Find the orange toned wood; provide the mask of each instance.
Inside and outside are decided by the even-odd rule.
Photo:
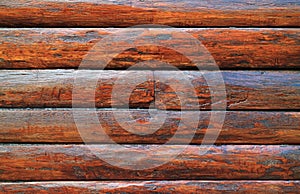
[[[224,80],[227,98],[225,99],[220,95],[224,93],[220,85],[215,86],[216,81],[209,88],[208,84],[205,79],[209,79],[209,77],[215,76],[215,72],[209,71],[205,71],[201,72],[197,71],[154,71],[154,78],[156,82],[155,97],[156,107],[159,109],[200,109],[210,109],[212,105],[210,90],[216,91],[213,97],[218,100],[213,101],[215,104],[214,109],[223,108],[222,104],[220,102],[226,101],[227,109],[231,110],[238,109],[279,109],[286,110],[284,109],[296,110],[300,109],[300,73],[296,71],[222,71],[222,76]],[[190,87],[181,85],[188,82],[193,85]],[[175,92],[182,94],[182,97],[178,96]],[[222,79],[221,77],[213,79]],[[177,91],[173,89],[175,87]]]
[[[148,108],[155,101],[156,108],[161,109],[211,109],[211,102],[209,89],[201,73],[205,73],[208,77],[212,71],[185,71],[181,72],[177,71],[154,71],[154,79],[152,71],[128,71],[84,70],[84,75],[82,76],[81,83],[76,86],[78,92],[73,94],[78,98],[74,99],[74,105],[82,107],[91,107],[90,103],[93,99],[88,98],[94,90],[94,84],[89,81],[91,77],[97,75],[100,79],[96,89],[96,107],[125,107],[129,103],[130,107]],[[285,109],[298,110],[300,107],[300,100],[299,87],[300,77],[298,71],[280,71],[276,72],[268,71],[222,71],[226,89],[227,95],[226,101],[228,110],[255,109]],[[72,94],[75,75],[74,70],[4,70],[0,72],[0,107],[72,107]],[[188,92],[193,89],[188,87],[180,88],[176,91],[185,94],[182,100],[182,108],[176,93],[170,87],[170,83],[177,85],[183,83],[186,78],[195,86],[195,96],[190,96]],[[141,78],[146,80],[134,88],[129,100],[124,98],[127,90],[128,83],[133,83]],[[119,92],[119,96],[111,98],[112,90]],[[199,107],[193,105],[197,102],[201,103]],[[216,90],[215,98],[219,94]],[[224,107],[215,106],[216,109]],[[115,84],[117,80],[121,84]],[[155,87],[153,80],[156,81]]]
[[[240,194],[245,193],[271,194],[276,193],[285,193],[290,194],[297,193],[300,188],[300,181],[132,181],[128,182],[120,181],[112,181],[110,182],[106,181],[100,182],[94,181],[64,182],[40,182],[18,183],[0,183],[0,192],[4,193],[11,192],[21,192],[26,194],[39,193],[57,193],[64,192],[77,194],[84,193],[92,193],[96,192],[107,193],[119,193],[123,192],[126,193],[139,192],[143,193],[147,192],[160,193],[206,193],[208,192],[213,194],[234,193]]]
[[[93,27],[101,26],[105,27],[120,26],[130,26],[140,24],[162,24],[174,26],[299,26],[299,12],[300,8],[298,1],[272,0],[267,0],[256,2],[248,0],[244,0],[236,1],[232,0],[202,1],[195,1],[191,0],[185,1],[158,0],[150,1],[137,1],[139,0],[129,1],[123,0],[115,2],[106,0],[102,1],[90,0],[61,1],[47,0],[34,1],[16,0],[17,1],[2,0],[0,4],[0,26],[19,26],[34,27],[38,26],[65,27],[74,27],[78,26]]]
[[[244,29],[201,29],[178,29],[190,34],[204,45],[212,55],[220,69],[299,69],[300,53],[299,45],[300,33],[299,29],[260,29],[256,28]],[[77,68],[84,57],[93,46],[104,37],[113,33],[120,31],[120,29],[49,29],[0,29],[0,68]],[[86,67],[91,68],[126,69],[134,65],[139,62],[153,60],[159,60],[170,64],[181,69],[196,69],[195,64],[190,61],[183,55],[165,47],[146,46],[126,50],[118,55],[106,66],[99,66],[97,60]],[[173,38],[171,34],[167,34],[163,33],[151,36],[152,39]],[[158,68],[157,63],[151,63],[149,68]],[[187,43],[175,38],[179,45]],[[98,52],[96,56],[103,57],[106,53],[102,53]],[[199,67],[202,69],[210,68],[204,64]],[[191,56],[200,54],[190,53]]]
[[[148,107],[150,103],[154,100],[154,92],[153,73],[150,71],[145,71],[141,72],[137,71],[132,71],[128,72],[122,71],[94,71],[88,70],[78,74],[73,70],[46,70],[42,71],[38,70],[24,70],[16,71],[4,70],[0,72],[0,106],[5,107],[72,107],[72,95],[74,95],[73,102],[73,107],[83,107],[87,106],[91,107],[91,103],[98,107],[124,107],[128,106],[135,107]],[[117,91],[121,91],[133,80],[137,80],[140,78],[145,78],[145,82],[137,85],[131,92],[129,100],[124,97],[125,92],[112,99],[111,96],[113,89]],[[88,97],[95,93],[95,100]],[[91,81],[97,78],[99,83]],[[125,75],[126,79],[126,82],[122,81]],[[76,90],[74,91],[73,85],[76,85]],[[118,86],[113,85],[118,82]]]
[[[299,154],[299,146],[280,146],[270,145],[266,146],[258,145],[235,145],[213,146],[210,151],[203,155],[199,155],[199,146],[194,146],[190,145],[175,159],[161,166],[155,168],[144,170],[130,170],[116,167],[104,162],[94,155],[94,153],[100,154],[104,151],[112,156],[119,156],[118,161],[123,160],[122,157],[129,156],[125,154],[120,155],[119,148],[113,147],[109,145],[95,145],[89,149],[84,145],[2,145],[0,148],[0,179],[4,181],[29,180],[80,180],[123,179],[127,180],[132,179],[165,179],[226,179],[287,179],[291,180],[295,179],[299,179],[300,171],[299,167],[300,161]],[[169,151],[180,147],[168,145],[161,149],[162,158],[152,158],[153,162],[161,161],[173,153]],[[154,149],[155,145],[131,145],[138,150],[129,152],[134,156],[134,153],[141,153],[147,149]],[[147,160],[139,159],[141,165]]]
[[[33,110],[12,110],[2,109],[0,112],[0,142],[51,143],[82,143],[83,141],[75,124],[71,109]],[[232,112],[227,112],[222,130],[216,142],[218,144],[298,144],[300,141],[300,113],[296,112],[257,112],[236,111]],[[206,132],[210,117],[211,112],[201,112],[199,120],[198,129],[195,131],[189,127],[195,118],[190,118],[190,121],[181,121],[180,126],[184,128],[178,129],[180,117],[190,113],[186,112],[168,111],[166,119],[163,126],[152,134],[146,135],[142,135],[134,134],[121,127],[126,123],[132,126],[131,130],[142,132],[143,129],[147,129],[155,124],[149,122],[150,118],[148,111],[144,110],[131,110],[132,119],[122,123],[118,122],[114,117],[114,113],[110,110],[97,110],[98,116],[101,125],[106,133],[114,142],[121,143],[132,143],[155,144],[167,143],[172,137],[172,141],[179,144],[189,141],[189,136],[195,134],[194,139],[190,142],[196,144],[200,144]],[[85,142],[102,143],[110,143],[101,136],[99,136],[99,125],[88,118],[93,116],[91,111],[85,111],[86,121],[90,120],[88,130],[91,135],[85,134],[84,138]],[[163,118],[163,112],[151,110],[153,114]],[[114,112],[123,113],[123,117],[127,119],[128,112],[120,110]],[[178,135],[174,138],[176,130]],[[210,123],[214,126],[214,122]]]

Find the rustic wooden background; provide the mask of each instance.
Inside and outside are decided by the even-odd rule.
[[[260,1],[244,0],[123,0],[117,1],[101,0],[0,0],[0,182],[0,193],[146,193],[299,193],[300,189],[300,25],[300,0],[264,0]],[[104,124],[105,131],[115,142],[129,146],[152,147],[167,142],[177,130],[181,114],[188,114],[192,111],[201,110],[201,116],[196,133],[191,143],[183,153],[168,163],[156,168],[138,171],[117,168],[102,161],[89,152],[78,132],[72,115],[72,87],[75,71],[84,57],[94,44],[106,36],[122,28],[139,24],[160,24],[173,26],[190,34],[202,42],[214,58],[223,75],[227,94],[227,109],[223,128],[215,144],[209,152],[204,155],[198,155],[196,149],[201,143],[208,126],[211,110],[211,103],[206,84],[193,63],[168,48],[152,46],[139,47],[125,50],[113,59],[103,71],[94,66],[86,67],[87,79],[90,73],[99,73],[102,77],[96,93],[97,114]],[[178,84],[182,82],[181,77],[171,70],[158,70],[156,65],[131,71],[129,77],[133,79],[137,76],[146,76],[148,81],[133,91],[130,100],[130,107],[136,122],[142,122],[147,127],[149,104],[154,103],[154,114],[161,115],[164,102],[168,117],[161,129],[152,134],[142,136],[128,132],[114,119],[111,106],[124,107],[124,101],[110,101],[113,83],[122,72],[136,63],[152,59],[162,60],[182,70],[196,86],[197,99],[191,97],[186,99],[182,107],[178,102],[175,92],[168,87],[168,83],[158,83],[159,78],[172,77],[171,82]],[[100,143],[94,151],[108,150],[106,139],[100,140],[91,135],[87,141]],[[190,134],[182,132],[169,147],[182,145]],[[181,124],[187,130],[194,118]],[[97,132],[97,123],[91,123],[91,131]],[[195,100],[199,101],[200,106],[191,106]],[[111,149],[111,154],[118,154],[119,150]],[[84,107],[84,102],[74,102]],[[164,157],[170,154],[166,148]]]

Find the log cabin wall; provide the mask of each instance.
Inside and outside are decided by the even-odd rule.
[[[118,1],[102,0],[0,0],[0,172],[0,193],[271,193],[299,193],[300,187],[300,2],[296,0],[215,0],[211,1],[185,0],[122,0]],[[216,105],[211,98],[213,92],[203,76],[210,77],[216,69],[211,69],[208,63],[203,63],[200,72],[195,63],[170,48],[150,45],[126,49],[114,56],[105,68],[96,65],[97,57],[81,69],[80,65],[87,55],[99,41],[127,27],[145,24],[168,25],[202,43],[215,61],[224,82],[225,96],[224,107]],[[169,142],[158,154],[147,152],[152,159],[140,162],[144,164],[160,162],[170,156],[170,161],[153,168],[137,169],[121,168],[112,164],[122,157],[122,148],[111,146],[112,141],[135,150],[131,152],[133,162],[137,160],[136,156],[148,149],[156,150],[162,144]],[[223,115],[224,122],[216,140],[209,142],[213,144],[206,153],[200,155],[199,150],[211,126],[219,128],[218,121],[210,122],[212,115]],[[118,91],[139,79],[147,80],[133,88],[128,104],[121,95],[112,99],[115,83],[120,75],[126,75],[128,81],[119,83]],[[109,139],[99,134],[99,123],[92,120],[85,126],[90,133],[84,134],[79,130],[72,106],[85,113],[83,119],[91,118],[96,115]],[[89,101],[80,100],[85,90],[94,89],[87,86],[91,76],[96,74],[100,76],[95,88],[95,112]],[[194,85],[195,96],[190,95],[184,86],[178,93],[186,94],[182,100],[170,85],[181,87],[185,81],[184,76]],[[160,68],[156,61],[147,66],[141,66],[128,70],[136,64],[152,60],[163,61],[181,70]],[[150,115],[160,118],[166,116],[165,122],[150,134],[142,134],[152,127]],[[79,70],[83,81],[79,85],[79,99],[74,99],[74,83]],[[129,105],[132,120],[116,120],[114,113],[126,118],[127,114],[124,110]],[[151,39],[167,40],[175,35],[158,34]],[[172,151],[184,147],[178,157],[172,158]],[[186,38],[179,39],[178,45],[185,44]],[[101,159],[101,155],[110,159],[112,163]],[[130,131],[124,129],[129,122]],[[99,52],[100,57],[106,54]]]

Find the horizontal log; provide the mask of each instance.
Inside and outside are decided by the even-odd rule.
[[[1,70],[0,75],[0,107],[72,107],[72,94],[73,96],[73,107],[105,107],[124,107],[128,106],[133,107],[147,108],[153,104],[160,109],[211,109],[213,104],[213,110],[226,108],[223,104],[226,103],[229,110],[253,109],[287,109],[296,110],[300,109],[300,92],[299,87],[300,79],[299,72],[295,71],[222,71],[221,74],[224,79],[225,88],[216,81],[209,88],[208,85],[214,81],[207,82],[204,80],[219,72],[211,71],[155,71],[153,76],[153,72],[149,71],[117,71],[95,70],[82,70],[78,71],[70,70]],[[226,89],[227,97],[222,95],[222,88]],[[213,101],[211,100],[210,89],[214,90]],[[96,78],[99,78],[98,84],[94,83]],[[177,93],[170,87],[176,87]],[[95,93],[95,103],[92,95]],[[186,82],[193,84],[188,86]],[[178,92],[183,95],[177,96]]]
[[[148,193],[205,193],[209,192],[213,194],[234,193],[236,194],[249,193],[267,194],[280,193],[293,194],[300,190],[300,181],[130,181],[126,182],[122,181],[103,181],[99,182],[95,181],[77,182],[65,182],[37,182],[15,183],[0,183],[0,192],[6,193],[15,192],[28,194],[37,193],[55,193],[62,192],[78,194],[81,193],[91,193],[95,192],[108,193],[131,193],[135,192]]]
[[[154,71],[154,78],[156,82],[155,93],[155,104],[158,109],[208,109],[212,108],[214,109],[223,108],[225,102],[228,110],[240,109],[292,109],[296,110],[300,108],[300,72],[294,71],[222,71],[220,75],[216,72],[208,71],[204,72],[196,71]],[[224,89],[221,82],[223,76],[225,86],[226,94],[223,93]]]
[[[196,131],[190,127],[194,121],[190,120],[181,120],[180,125],[180,131],[178,128],[181,117],[186,118],[191,112],[166,111],[166,118],[161,126],[157,123],[151,121],[151,116],[147,110],[131,110],[132,119],[127,117],[128,113],[127,111],[98,110],[97,112],[102,128],[111,139],[115,142],[125,144],[137,143],[146,144],[160,144],[168,142],[172,138],[172,143],[182,144],[190,141],[194,144],[200,144],[205,134],[210,132],[207,130],[209,122],[214,126],[216,121],[210,121],[211,113],[203,111],[199,114],[199,123]],[[83,141],[75,123],[71,109],[33,110],[12,110],[2,109],[0,112],[0,142],[49,143],[82,143]],[[255,112],[235,111],[233,112],[226,112],[224,124],[222,129],[215,143],[220,144],[298,144],[300,141],[300,112]],[[93,117],[92,111],[86,110],[81,122],[90,121],[88,126],[84,135],[84,142],[89,143],[110,143],[99,132],[99,123],[96,123],[89,119]],[[159,118],[164,118],[164,112],[152,110],[152,114]],[[114,114],[116,112],[126,120],[115,119]],[[156,131],[152,133],[148,132],[150,127],[155,127]],[[126,126],[130,126],[130,130],[126,130]],[[189,118],[195,120],[194,116]],[[214,112],[220,115],[221,112]],[[194,137],[191,141],[190,136]],[[175,131],[177,135],[174,137]],[[198,113],[192,113],[193,115]]]
[[[218,0],[213,2],[207,1],[195,1],[191,0],[185,1],[158,0],[148,1],[132,1],[122,0],[117,2],[106,0],[99,1],[91,0],[76,0],[72,1],[62,0],[58,1],[50,0],[29,1],[19,0],[12,1],[2,0],[0,4],[0,26],[20,26],[33,27],[40,26],[63,27],[86,26],[91,26],[95,27],[100,26],[106,27],[115,26],[130,26],[140,24],[147,24],[151,23],[175,26],[299,26],[299,2],[292,0],[287,1],[283,0],[265,0],[260,2],[245,0],[235,1],[237,0]]]
[[[300,63],[299,46],[300,32],[298,29],[280,29],[276,28],[268,29],[260,29],[256,28],[244,29],[192,29],[178,29],[178,32],[185,32],[197,39],[205,46],[215,60],[220,69],[300,69]],[[93,46],[104,37],[120,30],[121,29],[31,29],[21,29],[0,29],[0,68],[78,68],[84,57]],[[115,56],[111,62],[101,66],[96,58],[94,63],[82,65],[81,68],[106,69],[126,69],[140,62],[152,60],[159,60],[170,64],[181,69],[194,69],[198,67],[187,58],[200,55],[195,53],[186,49],[187,56],[165,47],[151,46],[139,46],[139,47],[128,49]],[[159,42],[163,42],[162,38],[170,39],[181,46],[192,44],[183,40],[170,33],[162,31],[160,33],[148,35],[154,40],[159,40]],[[157,63],[150,63],[145,67],[134,67],[137,68],[149,68],[154,69],[160,67]],[[104,57],[109,51],[102,53],[98,48],[97,52],[93,51],[98,58]],[[209,63],[202,63],[198,66],[202,69],[210,68]],[[118,46],[122,48],[122,44],[114,45],[114,48]],[[90,56],[88,61],[94,61]]]
[[[124,149],[111,145],[90,145],[89,148],[85,145],[2,145],[0,148],[0,179],[5,181],[29,180],[33,181],[37,180],[41,181],[46,180],[74,180],[127,179],[149,179],[153,180],[170,179],[246,179],[299,179],[300,171],[299,167],[300,163],[300,146],[283,146],[269,145],[267,146],[237,145],[212,146],[208,152],[203,155],[199,154],[203,147],[195,146],[191,145],[187,146],[174,146],[168,145],[159,148],[154,145],[127,145],[126,149],[132,148],[127,154],[123,153]],[[168,162],[163,165],[149,169],[143,169],[144,165],[153,164],[160,164],[160,162]],[[95,154],[104,158],[116,165],[125,165],[127,168],[122,168],[109,164],[98,158]],[[172,157],[178,150],[185,148],[181,154],[174,159],[168,159],[168,157]],[[159,149],[159,152],[153,151]],[[142,169],[144,170],[133,170],[135,169]]]
[[[0,106],[5,107],[72,107],[73,102],[73,107],[87,106],[92,107],[91,104],[92,104],[98,107],[124,107],[128,106],[133,107],[148,107],[150,103],[154,100],[154,92],[153,73],[150,71],[107,71],[99,70],[101,71],[84,70],[79,72],[72,70],[46,70],[42,71],[38,70],[24,70],[18,71],[4,70],[0,72]],[[140,84],[138,84],[133,89],[128,101],[125,92],[116,97],[112,98],[113,91],[121,91],[131,83],[140,79],[145,81]],[[95,99],[89,96],[95,94]],[[122,81],[126,77],[126,82]],[[118,83],[117,86],[113,84]],[[113,92],[118,94],[120,92]],[[72,102],[72,95],[74,97]],[[98,83],[97,78],[99,78]]]

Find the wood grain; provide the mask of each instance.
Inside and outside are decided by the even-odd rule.
[[[217,81],[222,79],[216,72],[208,71],[154,71],[154,78],[156,82],[155,93],[155,100],[156,108],[161,109],[183,109],[210,109],[214,104],[214,109],[222,108],[222,103],[226,99],[227,109],[231,110],[238,109],[279,109],[286,110],[284,109],[296,110],[300,108],[300,73],[296,71],[221,71],[224,81],[227,98],[223,99],[222,85]],[[214,90],[214,101],[211,100],[211,90]],[[210,78],[215,81],[206,82],[205,81]],[[188,82],[193,85],[184,84]]]
[[[85,193],[94,193],[96,192],[107,193],[171,193],[177,194],[178,193],[207,193],[218,194],[231,193],[238,194],[247,193],[270,194],[278,193],[279,194],[290,194],[297,193],[300,188],[300,181],[132,181],[128,182],[122,181],[109,181],[111,182],[103,181],[99,182],[95,181],[77,182],[63,182],[40,182],[18,183],[0,183],[0,193],[14,193],[21,192],[25,194],[40,193],[72,193],[76,194]]]
[[[80,73],[73,70],[46,70],[42,71],[38,70],[26,70],[16,71],[4,70],[0,72],[0,106],[5,107],[72,107],[72,94],[73,96],[73,107],[87,106],[92,107],[90,103],[95,100],[94,105],[98,107],[124,107],[128,106],[133,107],[149,107],[149,105],[154,99],[154,92],[153,73],[150,71],[97,71],[87,70],[80,71]],[[128,102],[126,99],[125,92],[119,95],[118,98],[111,98],[113,89],[119,91],[127,87],[128,84],[135,80],[139,80],[139,78],[146,81],[136,85],[132,92]],[[90,95],[95,94],[95,98],[91,99]],[[72,87],[76,85],[76,90]],[[99,79],[97,84],[97,78]],[[115,83],[118,83],[116,87]]]
[[[300,31],[297,29],[282,29],[274,28],[270,29],[250,28],[245,29],[223,28],[192,29],[186,28],[177,31],[185,32],[197,39],[205,46],[215,60],[220,69],[300,69],[300,51]],[[66,28],[54,29],[22,29],[19,28],[15,29],[0,29],[0,68],[8,68],[12,69],[17,68],[78,68],[88,51],[99,41],[110,34],[119,32],[122,29],[70,29]],[[142,46],[128,49],[114,57],[112,61],[105,65],[100,65],[97,59],[102,58],[111,50],[104,53],[97,50],[94,55],[99,56],[92,59],[90,56],[89,60],[93,62],[80,68],[104,69],[126,69],[140,62],[152,60],[159,60],[170,64],[180,69],[196,69],[196,64],[192,62],[187,58],[199,55],[199,53],[194,53],[186,48],[186,52],[191,54],[185,56],[169,48],[154,46]],[[163,32],[146,36],[162,42],[167,41],[171,38],[172,43],[180,46],[190,44],[170,33]],[[141,68],[156,69],[160,66],[156,63],[151,63],[144,67],[138,67]],[[198,66],[202,69],[210,68],[209,63],[202,63]],[[113,46],[123,48],[121,43]]]
[[[124,107],[128,106],[133,107],[147,108],[154,103],[156,108],[165,109],[210,109],[211,107],[210,91],[204,79],[213,75],[217,72],[211,71],[154,71],[154,79],[152,71],[127,71],[83,70],[78,71],[72,70],[4,70],[0,72],[0,107],[72,107],[72,92],[75,98],[73,98],[73,107],[94,107],[92,95],[95,89],[95,102],[96,107]],[[217,100],[226,101],[228,110],[259,109],[283,109],[298,110],[300,107],[300,94],[299,85],[300,79],[299,72],[295,71],[222,71],[227,97],[221,99],[219,96],[222,86],[218,85],[211,87],[216,90],[214,96]],[[181,100],[181,106],[178,96],[170,86],[177,86],[178,93],[184,94]],[[187,81],[191,83],[193,87],[182,87],[182,83]],[[94,82],[95,78],[100,78],[96,88]],[[126,97],[126,93],[130,94],[132,92],[129,101]],[[219,109],[218,103],[213,109]],[[133,85],[133,91],[128,87]],[[119,95],[112,98],[112,94]],[[74,82],[76,86],[76,91],[73,86]],[[195,87],[195,95],[192,94]],[[196,103],[200,103],[198,107]],[[221,109],[225,108],[220,106]]]
[[[190,135],[195,135],[191,143],[200,144],[207,130],[210,118],[210,112],[202,111],[199,115],[199,123],[196,132],[190,128],[192,121],[181,120],[181,116],[185,118],[191,112],[186,112],[168,111],[166,119],[162,126],[150,122],[151,116],[147,110],[130,110],[131,117],[121,123],[115,119],[114,112],[118,112],[122,114],[124,118],[127,118],[129,112],[120,110],[98,110],[97,112],[100,123],[105,132],[114,142],[126,144],[136,143],[147,144],[159,144],[166,143],[171,138],[174,143],[182,144],[189,140]],[[71,109],[31,110],[12,110],[2,109],[0,112],[0,142],[47,143],[82,143],[83,141],[75,124]],[[300,112],[257,112],[235,111],[233,112],[226,112],[226,115],[223,127],[215,143],[220,144],[299,144],[300,140]],[[99,132],[99,124],[87,118],[93,117],[92,111],[83,110],[86,117],[81,120],[91,121],[84,136],[85,143],[111,143],[103,138]],[[147,135],[138,135],[143,132],[145,134],[150,126],[156,126],[157,131]],[[158,117],[164,118],[164,112],[152,110],[152,114]],[[136,134],[123,128],[124,124],[128,124],[132,131],[139,132]],[[178,131],[179,121],[182,128]],[[212,126],[216,125],[211,120]],[[174,136],[176,131],[178,135]]]
[[[118,1],[100,0],[0,0],[0,144],[0,193],[171,193],[298,193],[300,189],[300,74],[300,22],[300,3],[296,0],[216,0],[212,1],[178,0],[122,0]],[[225,83],[226,97],[219,99],[222,87],[216,84],[213,92],[205,80],[205,76],[213,78],[216,69],[211,66],[210,58],[203,52],[196,52],[185,37],[161,30],[155,33],[144,33],[142,38],[181,47],[187,54],[183,54],[168,47],[151,45],[127,48],[115,55],[114,51],[127,45],[122,38],[105,51],[95,51],[89,59],[85,58],[95,44],[124,27],[143,24],[153,24],[179,27],[175,31],[185,32],[201,42],[213,58],[220,69]],[[208,126],[218,127],[218,121],[209,122],[211,114],[223,114],[225,118],[224,125],[214,145],[203,155],[199,154],[202,147],[194,144],[201,144],[205,134],[213,134],[214,130],[208,130]],[[158,167],[141,170],[131,170],[117,167],[95,155],[96,154],[135,168],[163,161],[179,148],[184,150],[179,156]],[[125,154],[104,137],[99,128],[99,123],[89,119],[94,115],[90,108],[96,105],[96,114],[106,134],[115,142],[133,150]],[[163,118],[165,113],[167,118],[163,124],[153,123],[159,129],[147,135],[153,124],[150,117]],[[184,71],[168,71],[154,60],[165,62]],[[122,91],[139,80],[143,80],[131,90],[129,100]],[[79,107],[82,114],[75,122],[71,106]],[[196,118],[190,115],[201,109],[196,131],[192,126]],[[187,79],[194,87],[196,95],[192,96],[188,87],[182,87]],[[186,71],[198,70],[196,64],[189,59],[196,56],[203,62],[199,67],[201,71]],[[148,60],[153,62],[143,64],[132,71],[125,70]],[[108,64],[101,64],[101,58],[114,57]],[[82,68],[90,70],[75,71],[85,61],[89,62]],[[81,126],[85,126],[84,134],[77,128],[79,118]],[[159,147],[172,139],[172,145],[166,145],[158,151]],[[212,102],[211,95],[214,91],[218,102]],[[227,112],[222,112],[221,103],[226,103]],[[74,84],[80,77],[78,88],[74,91]],[[115,118],[116,111],[122,117],[121,121]],[[127,105],[132,117],[128,119]],[[184,99],[179,99],[178,94],[185,95]],[[121,92],[112,99],[115,91]],[[81,143],[93,143],[88,146]],[[94,83],[95,77],[100,79]],[[143,159],[145,155],[151,159]],[[195,133],[194,138],[188,138]]]
[[[161,166],[150,169],[140,170],[132,170],[116,167],[104,162],[93,154],[96,153],[102,157],[108,156],[113,161],[118,156],[114,161],[126,161],[126,165],[130,165],[127,160],[136,160],[135,156],[143,153],[148,150],[147,155],[152,159],[150,160],[139,158],[139,163],[134,165],[134,168],[141,167],[150,162],[153,163],[164,161],[169,156],[173,154],[172,150],[180,149],[180,147],[168,145],[159,149],[162,157],[152,157],[153,152],[149,152],[149,149],[157,149],[158,147],[154,145],[131,145],[126,148],[135,148],[127,154],[122,153],[120,148],[110,145],[92,145],[89,150],[86,145],[2,145],[0,155],[0,179],[4,181],[30,180],[32,181],[37,180],[41,181],[46,180],[74,180],[127,179],[141,179],[145,180],[168,179],[239,179],[299,179],[300,171],[299,167],[300,161],[300,146],[280,146],[270,145],[266,146],[258,145],[234,145],[214,146],[204,155],[199,155],[199,146],[194,146],[190,145],[176,158]]]
[[[49,0],[30,1],[20,0],[11,1],[7,0],[2,0],[0,4],[0,26],[5,26],[14,27],[18,26],[31,27],[41,26],[45,27],[49,26],[54,27],[72,27],[77,26],[92,27],[96,27],[100,26],[105,27],[130,26],[140,24],[161,24],[175,26],[299,26],[299,2],[294,0],[284,1],[286,0],[266,0],[262,1],[238,0],[240,1],[233,0],[199,1],[188,0],[188,1],[157,0],[149,1],[129,1],[125,0],[117,1],[101,0],[103,1],[89,0],[79,0],[71,1],[63,0],[59,1]]]

